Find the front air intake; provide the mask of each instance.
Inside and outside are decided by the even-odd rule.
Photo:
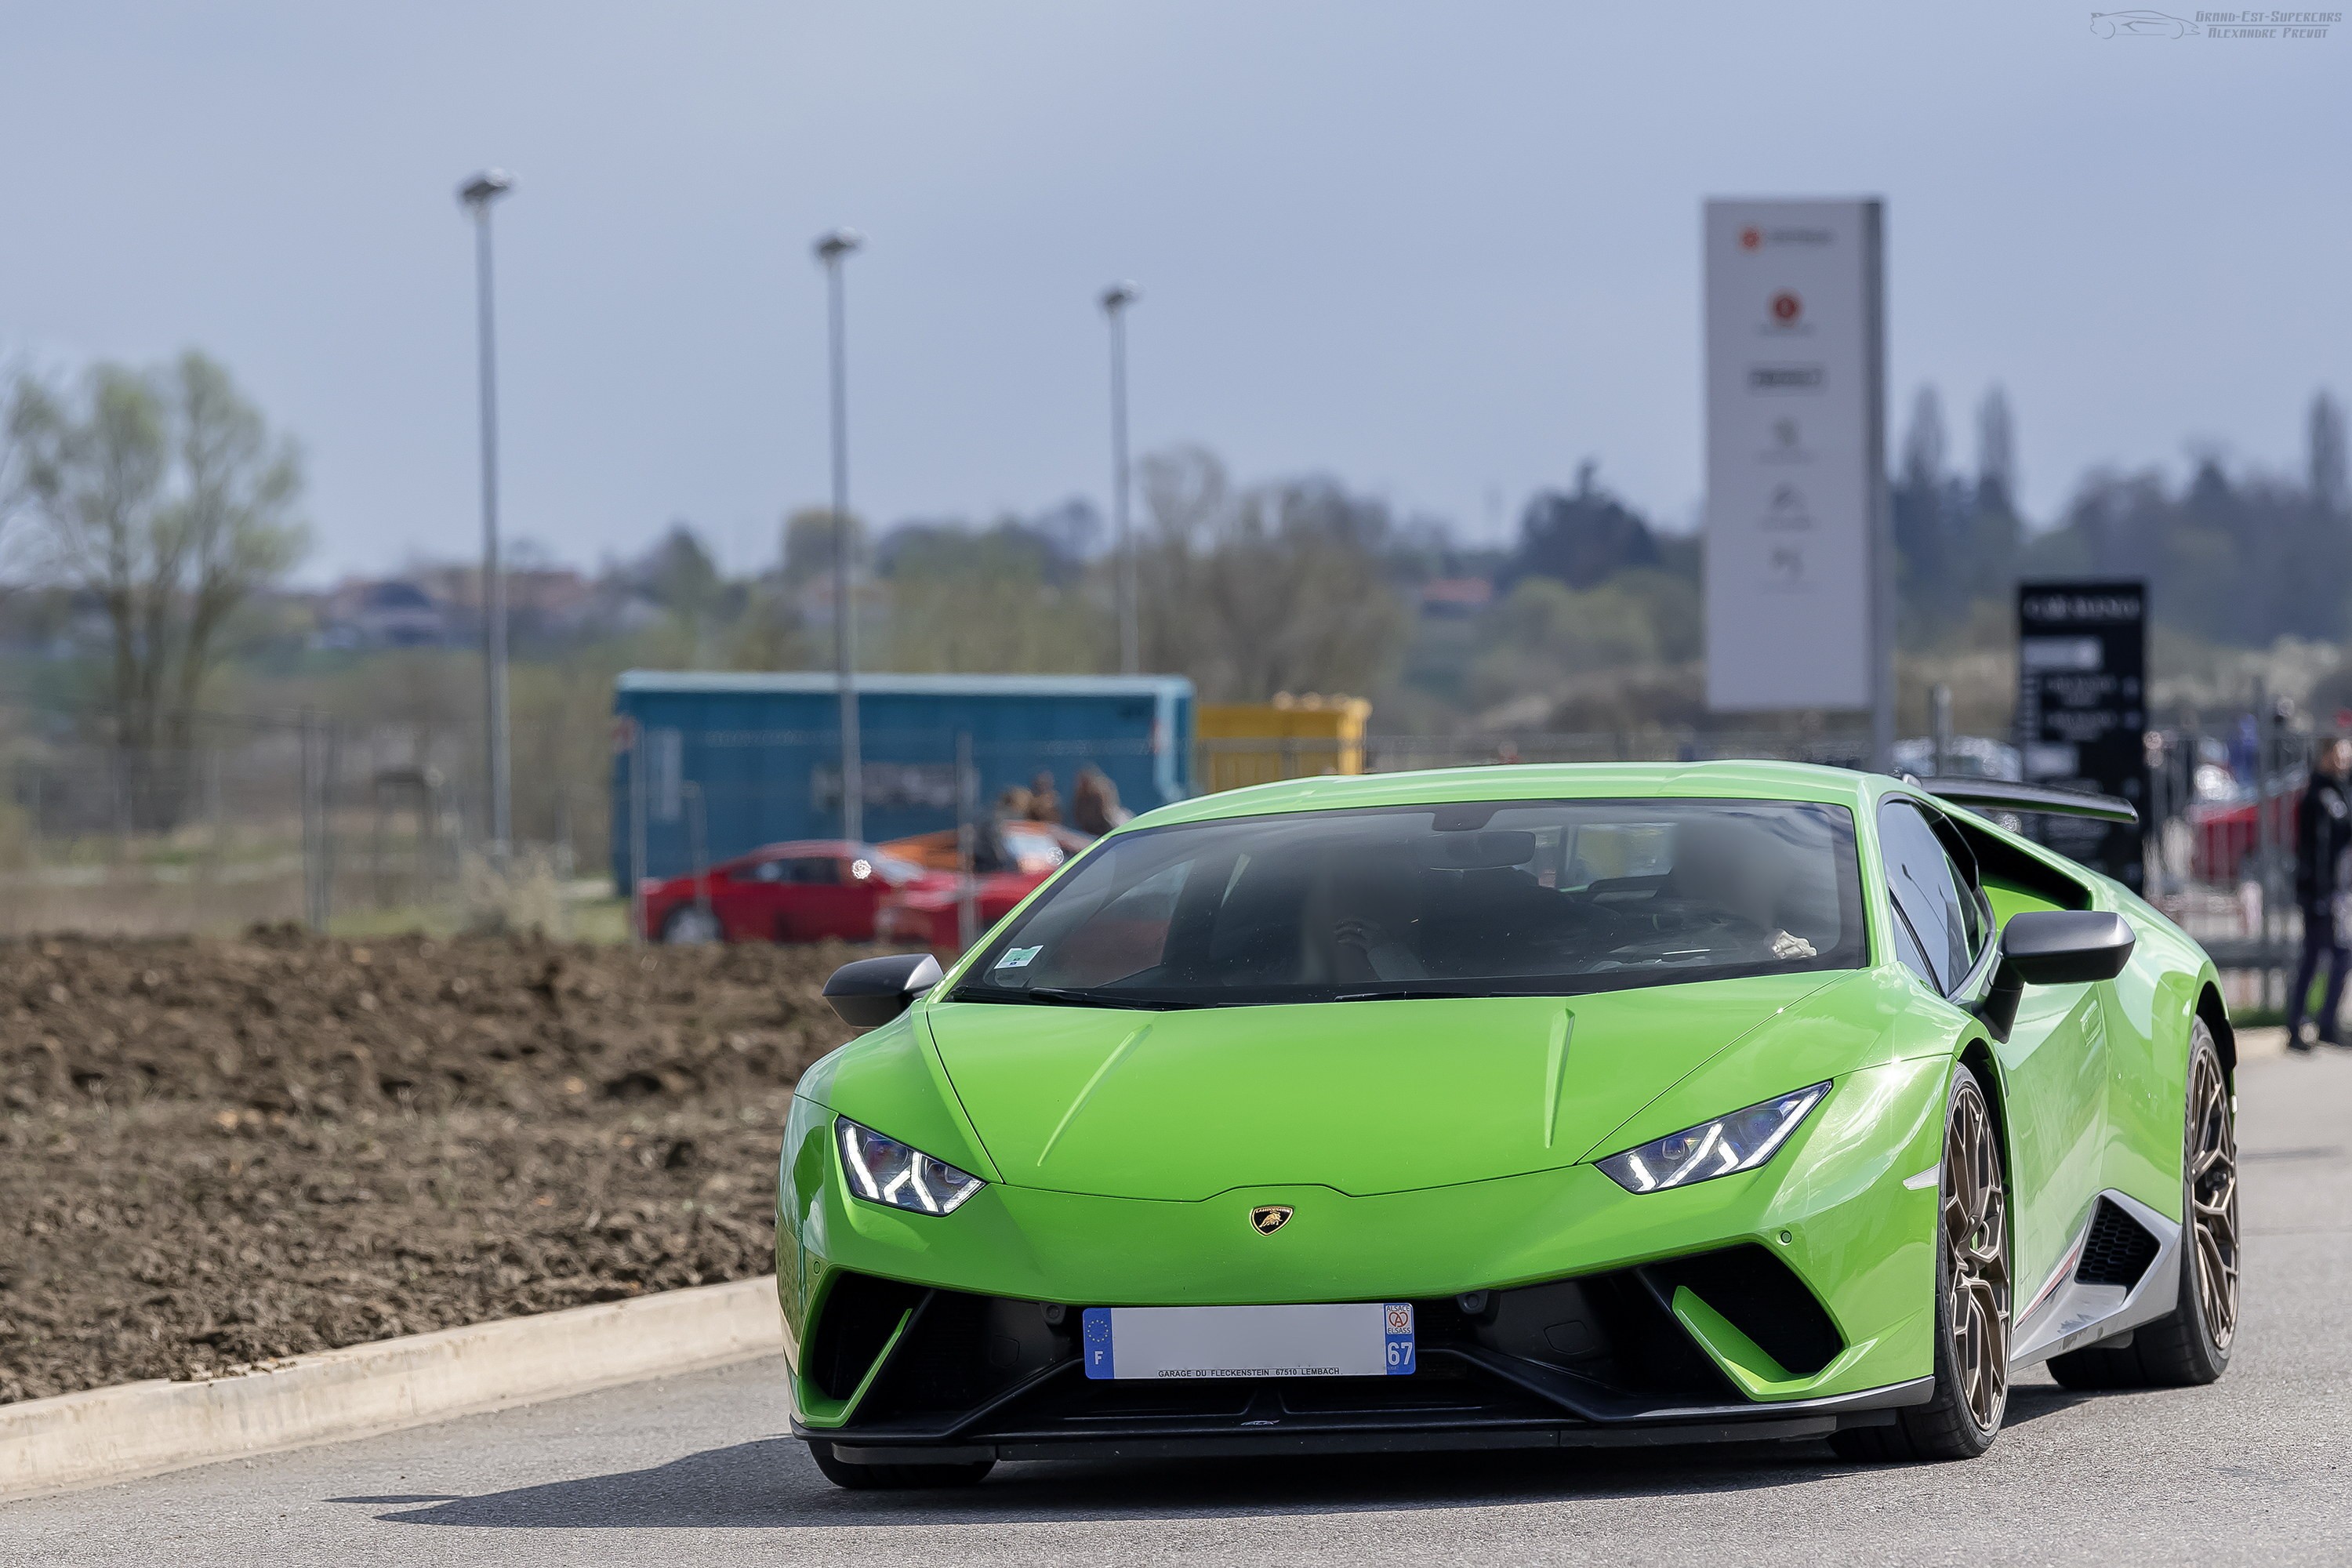
[[[1811,1377],[1825,1368],[1844,1348],[1841,1333],[1813,1294],[1784,1263],[1760,1245],[1750,1244],[1646,1266],[1642,1270],[1654,1281],[1664,1300],[1671,1301],[1677,1288],[1686,1288],[1795,1377]]]

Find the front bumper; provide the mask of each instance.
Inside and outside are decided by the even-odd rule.
[[[854,1463],[1696,1442],[1807,1436],[1892,1420],[1894,1409],[1930,1397],[1935,1192],[1904,1188],[1903,1178],[1934,1161],[1945,1062],[1921,1058],[1853,1073],[1780,1157],[1758,1171],[1656,1194],[1630,1195],[1589,1164],[1431,1190],[1359,1197],[1306,1185],[1241,1188],[1199,1204],[1113,1199],[992,1185],[941,1220],[844,1198],[825,1107],[797,1100],[788,1139],[778,1234],[779,1288],[793,1376],[793,1430]],[[1410,1376],[1164,1383],[1088,1381],[1076,1349],[1085,1306],[1379,1300],[1414,1301],[1421,1370]],[[1270,1237],[1244,1223],[1249,1207],[1291,1204],[1296,1217]]]
[[[907,1463],[1661,1444],[1804,1437],[1892,1420],[1895,1408],[1930,1397],[1931,1378],[1823,1396],[1759,1403],[1741,1392],[1682,1322],[1699,1289],[1727,1302],[1746,1331],[1747,1348],[1813,1374],[1848,1353],[1833,1326],[1796,1279],[1759,1247],[1744,1247],[1609,1274],[1489,1294],[1475,1314],[1455,1299],[1415,1302],[1419,1372],[1401,1377],[1106,1382],[1084,1377],[1076,1311],[849,1275],[835,1280],[835,1299],[811,1345],[805,1372],[818,1393],[849,1406],[837,1426],[793,1425],[797,1436],[831,1443],[835,1457],[851,1463]]]

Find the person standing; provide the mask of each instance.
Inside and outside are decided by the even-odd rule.
[[[2339,736],[2323,744],[2297,809],[2295,839],[2297,899],[2303,920],[2303,948],[2288,998],[2287,1044],[2294,1051],[2309,1052],[2315,1041],[2339,1045],[2337,1018],[2352,959],[2339,906],[2352,892],[2347,874],[2347,855],[2352,848],[2352,741]],[[2328,966],[2325,999],[2309,1036],[2305,1032],[2309,992],[2323,958]]]
[[[1120,805],[1116,783],[1090,762],[1082,766],[1074,784],[1072,797],[1072,826],[1089,836],[1099,837],[1129,819],[1133,816]]]
[[[1040,771],[1033,779],[1029,788],[1030,799],[1027,816],[1030,821],[1056,826],[1062,821],[1061,805],[1054,776],[1050,772]]]

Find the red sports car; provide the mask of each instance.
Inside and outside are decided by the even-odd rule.
[[[945,955],[961,952],[960,879],[950,876],[942,880],[928,879],[891,894],[876,915],[876,940],[899,947],[928,947]],[[979,876],[974,879],[975,937],[986,931],[1040,884],[1047,873],[1013,870]]]
[[[926,869],[871,845],[837,840],[810,840],[772,844],[708,868],[699,878],[691,874],[643,884],[639,910],[646,938],[671,942],[723,941],[802,942],[833,938],[861,942],[877,939],[876,912],[890,895],[934,881],[953,886],[953,876]]]
[[[1087,836],[1062,826],[1009,819],[988,825],[993,844],[983,841],[981,873],[973,879],[974,936],[985,931],[1068,858],[1093,842]],[[876,939],[898,946],[924,946],[944,954],[961,951],[961,879],[951,873],[942,878],[929,878],[891,893],[877,915]],[[894,842],[887,848],[935,864],[955,865],[954,834],[950,832]]]

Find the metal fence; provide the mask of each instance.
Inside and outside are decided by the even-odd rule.
[[[2282,1006],[2302,935],[2302,918],[2294,895],[2295,818],[2319,736],[2294,729],[2274,711],[2243,716],[2222,727],[2200,722],[2194,716],[2147,734],[2147,897],[2206,946],[2219,967],[2243,976],[2234,1004]]]
[[[481,789],[469,782],[478,750],[473,737],[395,724],[358,725],[320,711],[275,715],[198,713],[173,724],[174,744],[128,748],[109,738],[102,712],[0,700],[0,935],[63,929],[142,932],[219,929],[257,921],[299,921],[320,930],[341,916],[408,913],[429,924],[454,920],[468,865],[487,849]],[[542,878],[561,884],[603,868],[604,781],[536,777],[517,794],[517,820],[531,832],[522,847]]]
[[[0,700],[0,934],[70,927],[129,931],[216,929],[254,921],[300,921],[316,927],[372,915],[446,919],[488,846],[478,738],[470,729],[355,722],[325,713],[193,715],[167,747],[123,749],[89,712]],[[620,747],[611,773],[581,765],[579,738],[518,733],[515,813],[521,851],[552,881],[583,896],[595,879],[641,865],[656,877],[684,874],[779,837],[813,836],[780,826],[838,815],[840,782],[833,733],[701,732],[668,756],[638,743]],[[2278,1001],[2301,934],[2293,892],[2294,811],[2307,775],[2312,739],[2270,716],[2250,728],[2236,717],[2221,727],[2186,721],[2149,732],[2144,800],[2147,895],[2254,988],[2234,1001]],[[1864,767],[1870,737],[1857,731],[1724,732],[1654,731],[1194,740],[1184,777],[1244,782],[1526,762],[1682,762],[1754,757]],[[982,742],[943,731],[862,770],[872,837],[926,832],[961,836],[990,816],[1037,814],[1083,827],[1098,826],[1078,787],[1086,773],[1135,777],[1137,739]],[[678,756],[732,756],[751,764],[693,777]],[[710,830],[719,820],[739,825],[723,843]],[[1160,804],[1128,798],[1124,811]]]

